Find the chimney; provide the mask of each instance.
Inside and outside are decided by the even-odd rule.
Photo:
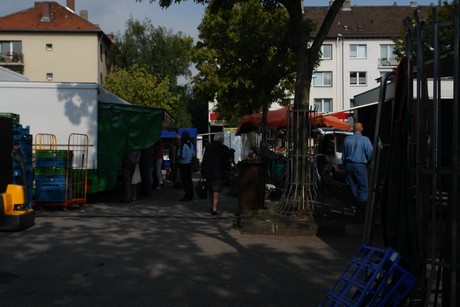
[[[349,0],[345,0],[342,6],[342,11],[351,11],[351,1]]]
[[[417,2],[415,1],[411,1],[410,3],[410,7],[413,8],[417,7]]]
[[[66,3],[67,8],[68,8],[74,12],[75,12],[75,0],[67,0],[67,5]]]
[[[50,11],[50,2],[43,2],[41,3],[42,13],[41,22],[50,22],[51,18]]]
[[[80,10],[80,17],[81,17],[86,20],[88,20],[88,10]]]

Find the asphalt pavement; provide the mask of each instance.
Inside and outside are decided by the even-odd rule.
[[[154,192],[152,197],[141,197],[134,204],[118,203],[116,195],[106,194],[88,198],[89,202],[86,207],[73,206],[66,211],[49,206],[36,211],[35,225],[22,231],[0,233],[0,306],[262,306],[317,306],[344,269],[362,243],[362,235],[288,235],[271,235],[242,232],[235,226],[239,198],[222,194],[217,217],[209,213],[209,200],[178,201],[183,195],[182,190],[174,188],[171,183],[166,183],[164,188]]]

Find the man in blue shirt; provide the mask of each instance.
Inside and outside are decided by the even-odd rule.
[[[194,150],[189,133],[184,131],[181,136],[181,146],[179,150],[178,164],[181,177],[182,184],[184,189],[185,195],[180,201],[192,201],[194,196],[193,187],[192,174],[191,170],[192,160],[194,154]]]
[[[351,189],[357,203],[360,207],[364,208],[367,203],[368,197],[368,180],[367,165],[371,160],[373,152],[373,147],[368,137],[362,135],[363,127],[362,123],[358,122],[354,122],[354,134],[345,138],[343,146],[342,156],[342,160],[345,167],[346,175],[346,183]]]

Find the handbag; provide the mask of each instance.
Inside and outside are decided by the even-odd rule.
[[[201,199],[207,199],[208,194],[208,190],[206,181],[203,179],[201,175],[195,188],[195,189],[197,196]]]
[[[131,184],[134,185],[139,183],[142,182],[140,170],[139,165],[139,163],[137,163],[132,178],[132,180]]]

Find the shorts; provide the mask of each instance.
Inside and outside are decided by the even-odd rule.
[[[224,183],[223,180],[207,180],[207,181],[208,190],[211,192],[220,192],[222,191],[224,187]]]

